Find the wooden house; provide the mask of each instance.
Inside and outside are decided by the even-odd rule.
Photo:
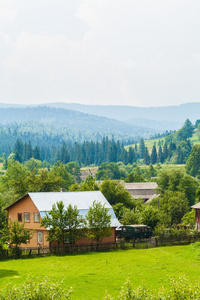
[[[28,245],[21,245],[21,247],[37,247],[39,243],[44,247],[49,247],[49,243],[46,239],[47,235],[47,228],[40,226],[41,219],[46,215],[44,214],[52,209],[52,205],[58,202],[62,201],[67,208],[71,204],[72,206],[76,206],[79,210],[80,215],[85,216],[92,205],[94,201],[98,201],[102,203],[105,207],[109,209],[109,213],[111,216],[111,221],[112,235],[109,237],[104,237],[102,242],[115,242],[115,228],[121,225],[117,219],[111,205],[110,205],[106,199],[100,191],[84,191],[82,192],[52,192],[30,193],[27,194],[6,208],[8,215],[8,220],[12,221],[17,220],[20,222],[25,222],[25,228],[32,230],[34,229],[34,237],[30,240]],[[85,244],[92,242],[85,237],[83,237],[75,243],[78,244]]]

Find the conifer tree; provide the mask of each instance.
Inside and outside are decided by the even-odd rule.
[[[150,160],[152,164],[155,164],[157,161],[157,152],[155,144],[154,143],[152,150]]]
[[[147,147],[145,147],[144,159],[144,163],[147,165],[151,164],[150,163],[150,157],[149,152]]]
[[[139,148],[139,154],[140,158],[144,158],[145,150],[145,146],[144,139],[142,138],[140,139]]]

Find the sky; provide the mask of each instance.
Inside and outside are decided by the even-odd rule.
[[[58,102],[111,105],[152,106],[178,105],[182,103],[193,102],[200,102],[200,16],[200,0],[66,0],[0,0],[0,103],[36,104]]]

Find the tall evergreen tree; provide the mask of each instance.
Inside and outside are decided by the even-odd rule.
[[[166,142],[165,142],[163,150],[163,154],[164,162],[168,157],[168,147]]]
[[[147,147],[145,147],[144,159],[144,163],[147,165],[151,164],[150,163],[150,157],[149,152]]]
[[[145,150],[145,146],[144,139],[142,138],[140,139],[139,148],[139,154],[140,158],[144,158]]]
[[[159,146],[158,155],[158,159],[157,157],[158,163],[163,163],[164,161],[162,149],[161,145]]]
[[[150,158],[151,163],[154,164],[157,162],[157,152],[155,144],[154,143],[152,150]]]

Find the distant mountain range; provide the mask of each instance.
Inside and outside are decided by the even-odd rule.
[[[58,108],[43,106],[31,106],[23,107],[25,106],[11,107],[0,107],[0,124],[5,125],[18,124],[25,123],[24,131],[28,130],[30,129],[29,122],[35,122],[44,124],[46,127],[45,131],[49,131],[50,126],[54,125],[59,134],[59,127],[66,130],[66,131],[75,130],[83,132],[83,131],[87,132],[88,140],[90,135],[92,138],[92,133],[100,133],[107,136],[111,137],[113,135],[117,139],[123,139],[138,140],[142,135],[145,139],[159,131],[131,124],[130,124],[117,120],[105,117],[83,113],[69,109]],[[39,128],[39,125],[34,127]],[[36,130],[34,128],[30,130]]]
[[[65,103],[60,102],[56,103],[50,103],[38,105],[26,105],[8,104],[0,103],[0,108],[10,109],[11,118],[7,119],[5,115],[0,113],[1,120],[0,122],[19,122],[22,116],[19,111],[26,108],[26,112],[24,116],[25,120],[45,120],[45,122],[54,119],[56,119],[59,124],[67,126],[74,126],[77,128],[81,127],[88,130],[97,126],[99,130],[104,130],[106,126],[109,131],[121,130],[126,132],[135,131],[135,126],[141,128],[150,129],[151,134],[153,132],[178,129],[183,125],[184,121],[188,118],[194,123],[198,119],[200,119],[200,102],[182,104],[177,106],[151,107],[120,106],[114,105],[88,105],[72,103]],[[37,108],[39,110],[32,115],[31,108]],[[106,119],[98,119],[93,116],[103,117]],[[47,110],[47,108],[56,109],[58,110]],[[47,107],[43,111],[41,107]],[[120,124],[116,122],[120,120]],[[82,125],[79,124],[81,120]],[[13,110],[14,108],[19,110]],[[51,115],[49,119],[49,114]]]
[[[121,106],[113,105],[107,105],[109,106],[101,105],[87,105],[71,103],[49,103],[44,105],[52,107],[71,109],[82,112],[95,115],[102,116],[109,118],[113,118],[121,121],[140,126],[142,123],[144,127],[162,130],[170,130],[179,129],[183,125],[184,121],[188,118],[193,122],[200,118],[200,102],[196,102],[194,103],[187,103],[176,106],[150,107]]]

